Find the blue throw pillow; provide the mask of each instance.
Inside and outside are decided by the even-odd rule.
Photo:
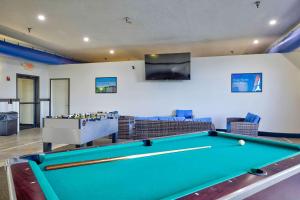
[[[254,118],[254,123],[256,124],[260,124],[259,123],[261,119],[260,117],[256,115],[255,120]]]
[[[245,118],[245,122],[248,122],[253,123],[253,121],[254,117],[252,113],[247,113],[246,117]]]
[[[258,124],[260,120],[260,117],[257,115],[251,113],[247,113],[245,120],[245,122],[255,123]]]
[[[188,118],[192,118],[192,110],[176,110],[176,117],[184,117],[188,119]]]

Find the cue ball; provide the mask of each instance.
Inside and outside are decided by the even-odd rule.
[[[238,142],[241,146],[245,145],[245,141],[243,140],[239,140]]]

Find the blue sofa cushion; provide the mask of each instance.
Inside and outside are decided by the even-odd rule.
[[[206,118],[195,118],[191,121],[200,122],[207,122],[211,123],[212,122],[212,118],[208,117]]]
[[[259,123],[261,118],[257,115],[251,113],[247,113],[245,120],[245,122],[248,122],[258,124]]]
[[[176,121],[185,121],[186,120],[185,117],[173,117],[173,120]]]
[[[191,119],[192,117],[192,110],[176,110],[176,117],[184,117],[188,119]]]
[[[158,116],[158,120],[165,121],[174,121],[174,118],[172,117],[164,116],[160,116],[159,118]]]
[[[153,121],[158,120],[159,120],[159,117],[135,117],[135,120],[155,120]]]

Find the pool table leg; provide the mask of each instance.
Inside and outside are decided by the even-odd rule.
[[[118,141],[118,132],[114,133],[112,135],[112,143],[117,143]]]
[[[91,142],[87,142],[86,145],[87,146],[93,146],[93,141],[89,141]]]
[[[50,143],[44,142],[43,145],[43,152],[48,152],[52,151],[52,143]]]
[[[75,148],[80,148],[86,146],[83,144],[79,144],[81,145],[75,145]]]

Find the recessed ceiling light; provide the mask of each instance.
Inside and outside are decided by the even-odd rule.
[[[44,15],[40,14],[37,16],[38,20],[43,21],[45,21],[46,17]]]
[[[269,25],[272,26],[276,25],[277,24],[277,20],[273,19],[269,21]]]
[[[110,54],[114,54],[116,52],[114,50],[110,50],[109,52]]]
[[[255,39],[253,42],[253,44],[259,44],[259,40]]]
[[[89,37],[83,37],[83,41],[85,42],[89,42],[90,38],[89,40]]]

